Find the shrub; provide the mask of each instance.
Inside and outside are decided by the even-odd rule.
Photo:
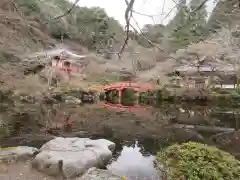
[[[210,95],[210,91],[208,89],[202,88],[201,89],[197,88],[182,88],[176,91],[176,96],[181,97],[181,99],[186,101],[199,100],[210,100],[211,96]]]
[[[211,89],[211,91],[221,94],[229,94],[232,92],[227,89],[225,89],[217,87],[215,89],[215,87]]]
[[[167,168],[167,172],[170,178],[175,180],[180,177],[184,177],[184,179],[191,180],[235,180],[240,179],[240,162],[234,157],[228,153],[213,147],[198,143],[192,142],[187,142],[189,143],[184,143],[180,145],[173,145],[158,153],[157,157],[158,161],[163,162]]]
[[[0,122],[0,142],[1,140],[1,139],[7,136],[9,136],[10,133],[6,123],[5,122],[1,122],[1,119]]]
[[[136,104],[137,97],[135,93],[136,93],[133,89],[127,88],[123,90],[122,99],[122,104],[126,106],[132,106]]]
[[[240,86],[237,86],[236,89],[236,91],[239,95],[240,93]]]

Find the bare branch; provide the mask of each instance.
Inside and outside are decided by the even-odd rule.
[[[145,36],[138,23],[134,17],[132,16],[129,17],[129,12],[134,12],[132,8],[132,5],[130,8],[130,3],[126,0],[125,1],[128,6],[128,7],[125,13],[125,20],[127,16],[129,18],[126,20],[127,26],[126,24],[127,34],[124,45],[123,45],[121,50],[118,54],[118,55],[120,59],[120,55],[123,51],[128,41],[129,37],[128,32],[129,34],[129,26],[130,26],[135,30],[133,31],[138,32],[135,27],[130,24],[130,18],[132,18],[137,26],[139,30],[142,37],[150,44],[158,49],[166,55],[174,59],[176,58],[170,56],[167,52],[156,44],[154,43]],[[201,4],[192,11],[189,14],[189,16],[194,13],[200,9],[206,4],[208,0],[204,0]],[[179,2],[178,5],[176,2],[176,4],[168,13],[164,18],[165,20],[168,17],[173,10],[175,8],[179,6]],[[182,25],[182,26],[177,29],[184,27],[186,25]],[[140,14],[140,15],[142,14],[138,13],[136,14]],[[152,18],[154,17],[152,16],[151,16]],[[135,0],[131,0],[133,1]],[[147,14],[146,16],[148,16]]]
[[[74,0],[76,1],[72,4],[71,8],[70,8],[64,13],[51,19],[45,23],[44,22],[45,25],[50,23],[50,22],[61,18],[71,13],[74,9],[80,0]]]
[[[30,26],[28,22],[25,18],[24,16],[19,9],[17,5],[15,0],[13,0],[12,3],[13,6],[16,11],[23,20],[26,26],[27,31],[25,32],[26,36],[28,36],[27,33],[30,33],[32,36],[32,33],[30,29]],[[30,47],[29,43],[23,38],[23,42],[29,47]]]
[[[177,59],[171,56],[163,49],[157,44],[154,43],[145,36],[138,23],[134,17],[132,15],[132,18],[137,26],[139,30],[142,37],[147,41],[148,41],[148,43],[155,47],[159,50],[165,55],[168,57],[171,57],[173,59],[177,60]],[[137,29],[133,26],[132,26],[130,23],[131,29],[132,27],[136,34],[137,33],[138,33]]]
[[[162,8],[162,13],[163,15],[164,11],[166,0],[164,0]]]
[[[21,17],[22,17],[23,20],[27,27],[29,27],[29,25],[27,21],[24,17],[23,15],[16,4],[15,0],[13,0],[12,3],[13,6],[16,11],[19,15]]]
[[[189,12],[191,13],[189,14],[194,13],[202,8],[209,0],[204,0],[203,2],[199,4],[199,6],[195,8],[192,12]]]
[[[164,20],[168,17],[169,17],[169,16],[172,12],[173,10],[179,6],[179,4],[177,4],[172,8],[170,10],[162,20],[161,22],[163,23]]]
[[[162,12],[158,14],[154,14],[152,15],[139,12],[133,9],[132,12],[139,15],[151,18],[152,19],[154,24],[156,24],[154,20],[154,17],[158,16],[162,16],[165,15],[164,10],[165,5],[166,1],[167,0],[164,0],[164,3],[162,8]],[[179,6],[179,3],[174,2],[176,3],[174,7],[170,9],[170,10],[167,14],[167,15],[163,18],[162,23],[164,19],[165,20],[171,13],[175,8]]]
[[[119,60],[121,57],[121,55],[127,44],[129,39],[129,34],[130,24],[130,20],[132,16],[132,10],[135,0],[131,0],[129,3],[128,0],[125,0],[125,2],[127,6],[125,13],[125,17],[126,25],[125,27],[126,31],[126,37],[123,45],[119,53],[118,54]]]
[[[152,19],[154,25],[156,25],[154,18],[155,17],[150,18]]]
[[[133,13],[138,14],[142,16],[145,16],[150,18],[158,16],[161,16],[165,14],[161,13],[153,15],[146,14],[133,10],[132,11]]]
[[[132,18],[137,26],[140,32],[142,37],[147,41],[149,41],[147,42],[154,46],[160,50],[164,52],[164,50],[156,44],[154,43],[145,36],[138,23],[134,17],[132,17]],[[134,28],[131,24],[131,27],[135,30],[133,31],[139,32],[135,29],[137,28]]]

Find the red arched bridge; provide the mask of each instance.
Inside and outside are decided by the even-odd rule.
[[[119,82],[106,85],[103,88],[106,94],[107,97],[109,93],[112,93],[112,95],[118,96],[118,102],[116,103],[110,103],[108,102],[104,104],[105,107],[110,108],[114,108],[124,110],[130,110],[130,111],[134,109],[134,110],[140,108],[140,109],[149,107],[147,106],[141,106],[139,103],[140,98],[139,94],[142,93],[152,90],[153,88],[151,84],[143,83],[138,83],[129,81],[127,82]],[[125,89],[129,89],[135,91],[136,96],[136,100],[134,105],[123,105],[123,94]]]

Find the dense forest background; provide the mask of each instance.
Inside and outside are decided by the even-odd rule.
[[[74,5],[66,0],[36,1],[38,0],[20,0],[16,2],[18,7],[24,14],[28,21],[35,22],[43,25],[48,35],[55,39],[60,40],[62,38],[76,41],[77,42],[90,49],[103,48],[111,48],[110,45],[115,43],[108,43],[110,38],[116,43],[122,40],[124,35],[124,29],[117,20],[109,17],[106,13],[104,9],[97,7],[89,8],[76,6],[71,12],[60,18],[54,19],[55,16],[66,13]],[[146,24],[140,31],[150,40],[155,43],[160,45],[167,51],[171,52],[181,48],[183,48],[190,44],[205,40],[212,34],[224,27],[232,27],[238,24],[238,18],[239,10],[237,0],[223,1],[218,1],[209,18],[207,13],[205,0],[191,0],[188,4],[186,0],[179,0],[177,7],[177,12],[173,19],[166,25],[158,24]],[[130,31],[132,40],[134,38],[139,44],[145,47],[151,47],[148,41],[142,37],[142,33]]]

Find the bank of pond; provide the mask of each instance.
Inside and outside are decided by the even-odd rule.
[[[131,88],[127,88],[123,90],[122,89],[121,93],[117,90],[113,90],[105,92],[102,96],[105,96],[104,100],[108,103],[113,104],[120,104],[124,106],[142,106],[147,105],[156,106],[156,107],[164,103],[168,103],[171,104],[187,102],[188,103],[198,104],[207,103],[216,104],[224,106],[229,105],[237,107],[240,103],[240,95],[237,91],[216,89],[214,90],[202,89],[167,89],[155,90],[144,92],[138,92]]]

